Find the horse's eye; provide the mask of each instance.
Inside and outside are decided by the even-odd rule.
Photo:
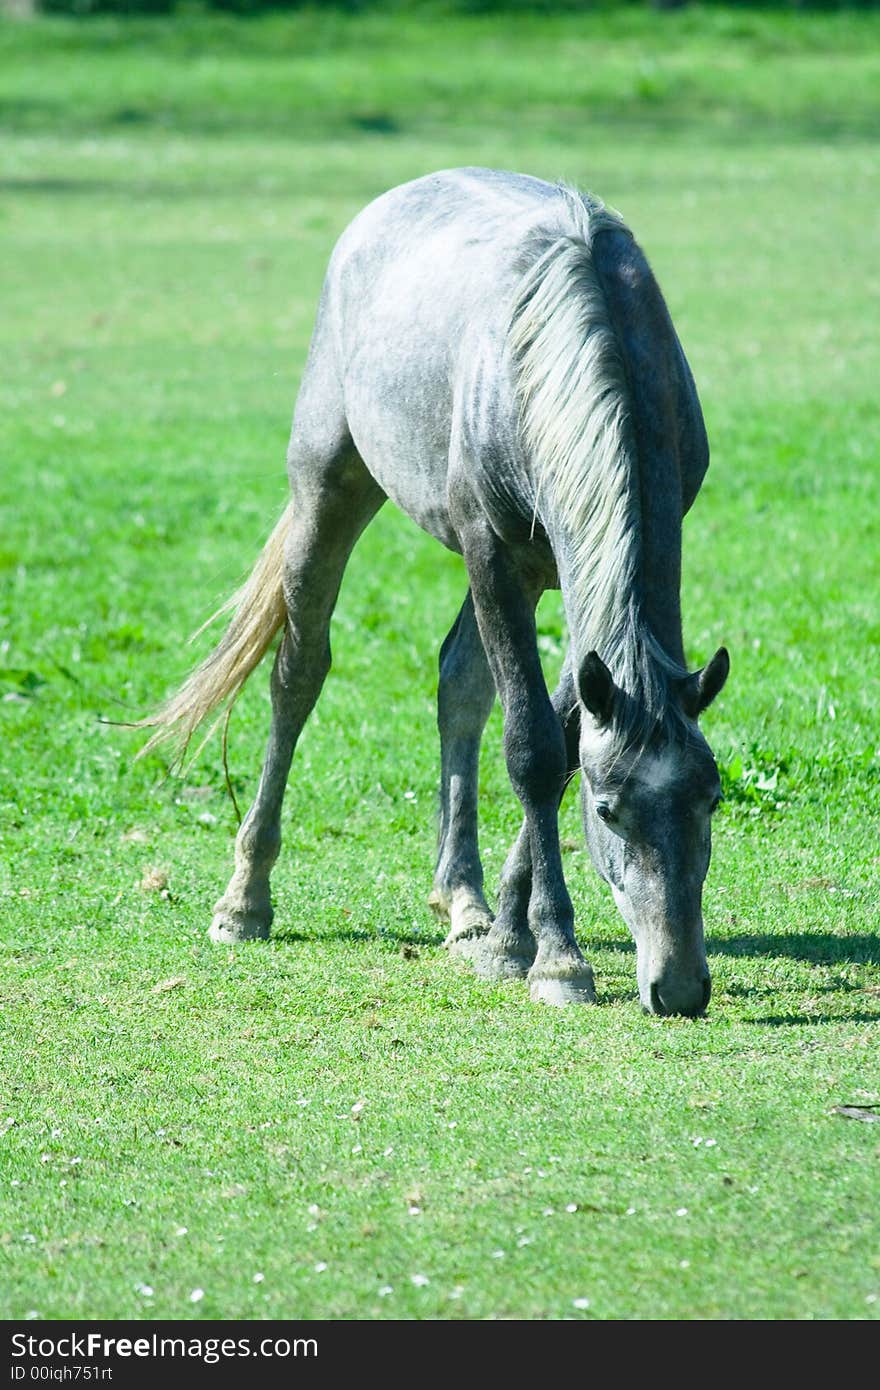
[[[597,816],[606,824],[612,823],[615,818],[610,806],[606,803],[597,803],[595,808]]]

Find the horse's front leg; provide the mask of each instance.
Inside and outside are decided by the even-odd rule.
[[[575,940],[572,904],[564,881],[558,831],[558,809],[567,773],[568,761],[564,729],[547,693],[537,648],[533,607],[508,550],[484,521],[470,516],[460,528],[479,630],[504,712],[504,745],[509,776],[525,812],[531,863],[528,924],[538,947],[529,975],[531,999],[555,1004],[594,1002],[593,975]]]
[[[479,960],[476,964],[477,972],[488,978],[503,978],[514,973],[526,974],[534,958],[535,947],[527,922],[532,886],[531,845],[529,823],[525,818],[519,834],[506,859],[502,870],[498,911],[490,932],[483,942]],[[566,752],[566,774],[560,794],[560,803],[566,786],[573,773],[579,768],[579,711],[568,657],[551,702],[562,727]]]

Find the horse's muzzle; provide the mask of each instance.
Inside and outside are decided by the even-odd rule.
[[[708,974],[690,981],[682,980],[662,979],[651,984],[650,989],[651,1013],[662,1016],[680,1015],[688,1017],[695,1017],[703,1014],[707,1008],[711,994],[711,981]]]

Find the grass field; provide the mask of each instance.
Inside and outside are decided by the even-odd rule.
[[[0,508],[0,915],[0,1317],[872,1318],[880,1312],[880,1127],[840,1115],[833,1107],[880,1107],[878,684],[880,172],[880,18],[690,10],[547,18],[343,17],[327,10],[248,23],[186,15],[170,22],[0,24]],[[633,948],[581,845],[575,797],[564,808],[569,886],[599,986],[599,1008],[556,1012],[529,1005],[523,986],[484,986],[448,960],[429,912],[438,759],[433,714],[436,652],[465,591],[461,563],[387,508],[351,561],[334,626],[335,667],[298,753],[286,808],[273,941],[244,949],[212,948],[205,927],[230,869],[234,826],[215,743],[182,780],[167,780],[160,760],[133,763],[139,736],[101,723],[143,713],[190,668],[185,638],[248,569],[284,502],[286,433],[324,266],[336,235],[370,196],[410,176],[467,162],[574,179],[620,208],[649,253],[700,384],[714,462],[686,529],[684,618],[692,663],[729,644],[734,675],[704,724],[726,783],[705,903],[714,1002],[703,1021],[648,1019],[638,1009]],[[481,791],[484,858],[491,888],[519,818],[501,760],[497,711],[487,734]],[[230,768],[241,801],[254,793],[268,720],[267,671],[258,673],[232,719]],[[550,676],[562,655],[560,605],[549,595],[539,617]]]

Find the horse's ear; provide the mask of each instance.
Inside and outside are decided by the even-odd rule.
[[[581,702],[601,725],[610,722],[614,699],[614,683],[608,668],[595,651],[590,651],[581,664],[577,678],[577,690]]]
[[[707,708],[721,691],[729,675],[730,661],[727,649],[722,646],[703,668],[684,679],[680,687],[681,706],[688,717],[695,719]]]

